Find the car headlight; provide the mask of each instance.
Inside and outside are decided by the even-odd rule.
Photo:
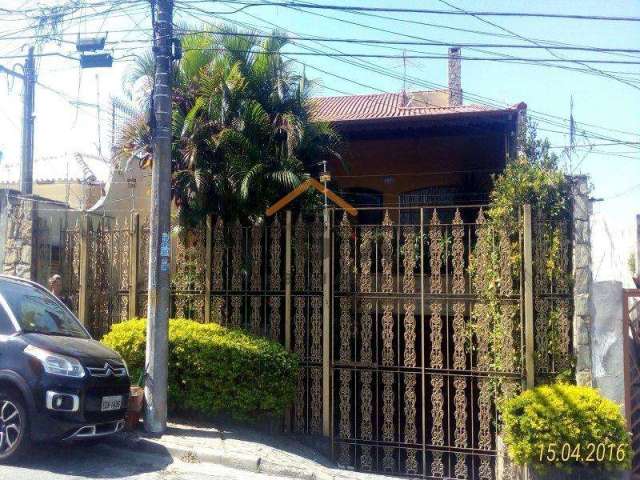
[[[54,353],[29,345],[25,348],[24,352],[41,361],[41,363],[46,373],[63,376],[77,378],[83,378],[85,375],[85,371],[82,365],[77,359]]]

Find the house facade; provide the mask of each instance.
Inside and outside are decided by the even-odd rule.
[[[356,217],[336,206],[308,214],[287,210],[253,224],[231,223],[212,216],[186,239],[174,238],[171,314],[243,329],[279,342],[299,356],[301,367],[292,407],[286,418],[287,428],[328,445],[333,458],[344,468],[424,478],[516,478],[500,443],[496,397],[515,394],[533,375],[552,375],[571,364],[575,351],[580,378],[589,381],[589,324],[589,305],[590,274],[580,273],[574,289],[568,278],[572,267],[581,273],[590,269],[588,193],[585,180],[577,190],[574,219],[580,223],[564,229],[559,249],[567,270],[550,280],[538,275],[533,286],[531,272],[541,271],[528,262],[529,276],[516,258],[525,258],[526,247],[535,261],[543,261],[553,247],[540,231],[541,224],[524,211],[520,228],[488,234],[483,209],[491,188],[491,175],[500,172],[515,154],[525,104],[503,109],[463,104],[458,58],[452,55],[448,90],[317,98],[311,102],[314,119],[331,122],[344,139],[344,163],[330,162],[331,188],[346,197],[358,210]],[[147,310],[149,174],[132,161],[115,169],[105,197],[77,224],[65,224],[60,245],[66,294],[73,298],[79,317],[98,338],[114,323],[135,316],[144,316]],[[498,244],[500,318],[490,318],[475,307],[482,304],[483,277],[472,272],[491,268],[478,246]],[[488,358],[493,327],[503,332],[498,349],[503,361],[500,371],[494,370]],[[539,360],[535,368],[525,362],[527,338],[534,343]],[[576,261],[571,260],[573,244],[582,253]],[[525,320],[535,334],[525,338]],[[572,294],[581,295],[574,311]]]
[[[355,205],[384,206],[408,206],[442,204],[485,203],[491,186],[491,175],[502,171],[509,157],[514,157],[519,124],[526,110],[524,102],[509,108],[491,108],[479,105],[452,105],[449,91],[425,91],[317,98],[313,100],[313,114],[316,119],[330,122],[341,135],[344,141],[343,162],[333,162],[330,166],[334,187]]]

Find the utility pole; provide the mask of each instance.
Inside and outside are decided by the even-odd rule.
[[[23,74],[0,65],[0,71],[19,79],[23,81],[23,115],[22,138],[22,153],[20,171],[20,191],[24,194],[32,194],[33,174],[34,132],[34,114],[36,77],[34,55],[34,48],[32,45],[28,50],[27,58],[23,67]]]
[[[155,123],[152,130],[153,146],[152,182],[151,187],[148,304],[148,316],[145,373],[145,431],[154,434],[162,434],[166,429],[167,409],[168,345],[168,324],[170,305],[169,269],[170,239],[169,235],[171,191],[170,183],[171,169],[171,88],[173,0],[157,0],[156,16],[154,26],[155,77],[153,94]]]
[[[22,141],[22,155],[20,173],[20,191],[24,194],[32,194],[33,174],[34,126],[34,107],[35,85],[36,80],[34,56],[34,47],[30,46],[28,51],[28,55],[24,65],[23,80],[23,118]]]
[[[331,219],[330,212],[328,208],[328,182],[332,179],[327,169],[327,163],[325,159],[323,162],[323,171],[320,177],[324,192],[323,227],[323,309],[322,335],[323,343],[322,366],[323,373],[322,380],[323,403],[322,410],[322,431],[324,436],[331,436],[331,410],[330,406],[331,370],[330,364],[331,360],[330,352],[331,346],[330,332],[331,324],[331,291]]]

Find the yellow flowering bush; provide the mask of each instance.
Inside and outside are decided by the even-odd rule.
[[[588,467],[592,469],[617,470],[628,468],[631,456],[630,437],[626,429],[626,423],[618,405],[602,396],[594,388],[557,383],[528,390],[502,404],[501,408],[504,424],[504,441],[508,448],[509,456],[518,464],[529,464],[537,471],[553,466],[565,469]]]

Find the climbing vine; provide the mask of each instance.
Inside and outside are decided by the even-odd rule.
[[[472,328],[476,336],[488,335],[488,351],[477,353],[484,355],[492,371],[511,372],[522,360],[518,348],[510,348],[504,344],[521,335],[512,329],[521,322],[512,321],[517,315],[517,309],[504,298],[513,294],[511,286],[519,282],[522,263],[520,241],[517,232],[522,231],[522,212],[525,204],[531,205],[535,221],[540,226],[539,233],[547,246],[546,258],[537,265],[545,270],[537,273],[550,279],[566,274],[560,250],[562,242],[563,228],[570,214],[570,182],[557,165],[557,157],[549,153],[548,142],[537,140],[534,127],[529,129],[523,154],[508,163],[503,172],[495,177],[489,205],[482,218],[471,264],[472,279],[480,299],[472,311]],[[553,324],[559,317],[553,306],[548,316],[549,334],[547,341],[552,349],[559,330]],[[494,381],[499,397],[507,398],[513,395],[513,389],[496,377]],[[567,376],[567,371],[561,372],[556,376]]]

